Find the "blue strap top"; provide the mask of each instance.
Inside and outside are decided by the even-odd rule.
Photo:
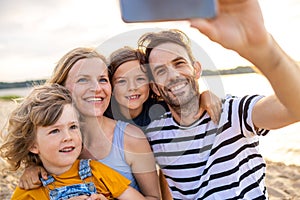
[[[111,150],[108,156],[103,159],[98,160],[107,165],[117,171],[131,181],[131,182],[130,186],[140,191],[136,181],[132,173],[131,167],[128,165],[125,159],[124,148],[124,133],[125,129],[128,124],[128,123],[121,121],[117,121],[117,123],[115,127],[114,132],[112,143]]]

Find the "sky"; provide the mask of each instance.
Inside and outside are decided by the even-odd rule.
[[[136,23],[124,23],[121,18],[118,0],[28,0],[24,1],[14,0],[0,0],[0,82],[15,82],[29,80],[34,80],[48,78],[51,74],[56,62],[66,53],[72,49],[78,47],[96,47],[106,56],[111,52],[117,48],[127,45],[135,47],[136,41],[141,34],[148,31],[164,28],[177,28],[182,30],[187,33],[195,44],[201,46],[201,53],[209,57],[209,61],[205,65],[209,68],[210,64],[216,68],[221,69],[252,65],[235,53],[223,48],[219,45],[211,41],[194,29],[189,27],[187,22]],[[259,0],[263,13],[266,26],[269,31],[285,51],[296,61],[300,61],[300,0]]]

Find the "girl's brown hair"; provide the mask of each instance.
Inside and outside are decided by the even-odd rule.
[[[127,46],[124,47],[119,49],[113,52],[109,57],[109,70],[110,74],[109,74],[111,82],[112,84],[112,78],[115,73],[119,67],[121,65],[127,62],[137,60],[140,64],[142,61],[143,57],[139,50],[137,50]],[[146,72],[142,65],[140,65],[142,71],[146,73]]]

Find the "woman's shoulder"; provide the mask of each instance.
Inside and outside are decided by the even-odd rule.
[[[128,124],[124,130],[124,148],[128,150],[128,148],[133,149],[140,148],[140,146],[145,146],[145,143],[149,144],[147,139],[144,133],[141,129],[134,125],[130,124]]]
[[[132,138],[134,139],[138,137],[139,138],[145,138],[145,134],[144,133],[140,128],[132,124],[128,123],[125,124],[127,124],[124,130],[124,137],[128,138],[126,137]]]

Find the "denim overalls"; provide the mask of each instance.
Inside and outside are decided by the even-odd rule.
[[[81,184],[77,184],[65,186],[57,188],[55,188],[52,190],[49,189],[48,185],[51,184],[54,186],[55,179],[50,175],[47,180],[45,180],[41,178],[41,181],[44,187],[46,187],[49,191],[50,200],[63,200],[68,199],[72,197],[83,195],[85,195],[89,196],[92,194],[97,193],[96,188],[93,182],[86,182],[83,180],[89,177],[93,178],[92,177],[91,169],[89,163],[90,160],[82,159],[84,160],[80,160],[79,171],[79,175],[81,179],[84,182]]]

